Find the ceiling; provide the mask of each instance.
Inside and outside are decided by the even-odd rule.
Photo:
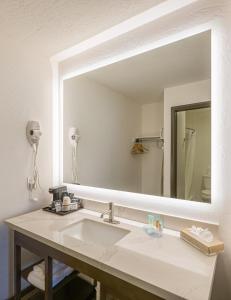
[[[210,31],[208,31],[179,41],[128,59],[88,73],[85,76],[90,79],[94,80],[143,104],[146,103],[157,102],[163,100],[163,92],[164,88],[202,80],[209,79],[211,72],[211,38]]]
[[[49,57],[90,37],[133,16],[138,14],[166,0],[0,0],[0,26],[1,46],[9,46],[9,44],[16,44],[36,52],[41,55]]]
[[[154,6],[166,0],[68,0],[0,0],[0,24],[1,50],[17,49],[21,46],[23,51],[28,52],[49,58],[55,54],[115,25]],[[107,67],[91,73],[89,76],[94,79],[137,100],[142,102],[159,101],[163,92],[164,87],[170,86],[203,79],[210,77],[210,57],[207,55],[209,51],[209,36],[204,35],[168,46]]]

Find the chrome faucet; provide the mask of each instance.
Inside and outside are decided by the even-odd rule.
[[[114,219],[114,204],[113,202],[109,202],[109,209],[105,211],[101,214],[100,218],[102,218],[105,216],[103,215],[108,215],[108,218],[104,218],[103,221],[106,222],[113,224],[117,224],[121,223],[119,221]]]

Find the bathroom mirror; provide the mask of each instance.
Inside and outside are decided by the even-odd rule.
[[[203,170],[197,171],[198,165],[195,153],[193,168],[194,179],[197,183],[198,192],[189,197],[177,187],[177,177],[180,173],[176,171],[182,167],[182,178],[188,174],[186,170],[187,163],[185,163],[188,144],[182,157],[172,154],[172,150],[179,143],[176,136],[177,126],[172,123],[172,108],[177,107],[207,103],[211,100],[211,32],[207,31],[164,46],[63,81],[63,182],[123,191],[184,199],[195,201],[211,201],[201,197],[202,193],[208,186],[204,187],[206,176],[210,174],[210,158],[206,160]],[[185,112],[185,131],[182,137],[187,135],[187,127],[197,129],[197,137],[194,141],[194,149],[198,148],[200,128],[196,128],[197,122],[192,124],[194,116],[189,113],[198,111],[198,118],[203,118],[201,109],[207,109],[208,123],[211,114],[209,107],[174,112],[176,121],[181,118],[180,114]],[[211,135],[211,127],[207,126],[208,132],[203,134],[206,138]]]

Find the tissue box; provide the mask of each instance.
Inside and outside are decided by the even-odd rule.
[[[203,240],[199,237],[195,235],[190,232],[190,228],[186,228],[186,229],[181,230],[180,235],[181,239],[182,239],[190,244],[194,247],[198,249],[205,254],[209,256],[214,255],[224,250],[224,243],[215,238],[214,237],[214,241],[210,242],[207,242]]]

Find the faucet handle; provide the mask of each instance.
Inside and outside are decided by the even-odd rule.
[[[114,203],[112,202],[108,202],[109,206],[109,208],[110,210],[114,208]]]
[[[103,214],[108,214],[108,218],[104,219],[104,221],[112,224],[119,224],[120,222],[114,219],[114,203],[112,202],[108,202],[109,207],[108,211],[104,212],[101,214],[101,218],[105,215]]]

